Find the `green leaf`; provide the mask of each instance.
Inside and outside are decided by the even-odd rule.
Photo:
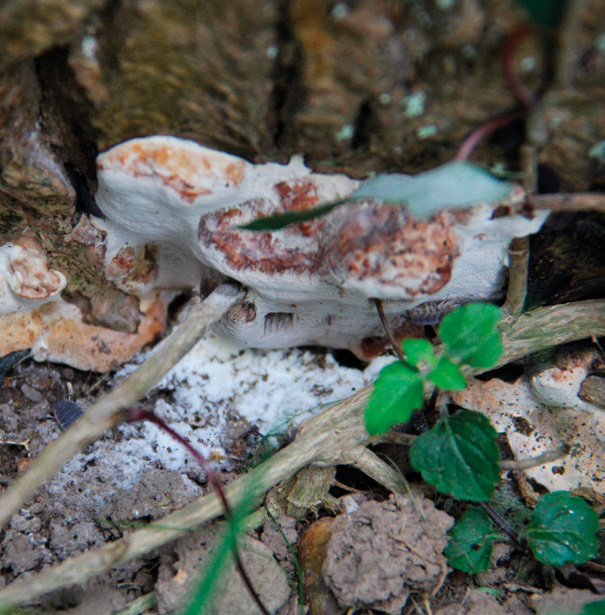
[[[535,22],[542,26],[553,27],[559,24],[566,8],[567,0],[517,0],[530,14]]]
[[[238,228],[246,230],[259,231],[278,230],[290,224],[308,221],[326,214],[336,207],[348,201],[371,199],[376,201],[403,204],[407,206],[412,216],[419,218],[426,218],[443,209],[452,209],[468,207],[478,202],[499,202],[511,193],[511,184],[498,180],[481,168],[467,162],[454,161],[415,176],[396,174],[384,174],[365,181],[346,199],[332,202],[310,210],[284,213],[257,219]]]
[[[532,515],[530,525],[525,534],[536,559],[546,564],[560,566],[566,563],[580,564],[595,556],[598,550],[597,532],[598,528],[598,516],[581,497],[571,495],[565,491],[559,491],[544,495],[536,507]]]
[[[388,431],[393,424],[399,422],[408,422],[414,410],[423,406],[423,382],[416,370],[401,361],[397,361],[383,368],[379,375],[365,410],[364,418],[367,431],[371,435]]]
[[[456,362],[466,363],[474,367],[489,368],[496,364],[502,353],[503,349],[498,324],[502,317],[501,309],[491,304],[479,303],[469,303],[458,308],[444,317],[439,328],[439,334],[446,349],[446,354]]]
[[[326,214],[336,207],[344,203],[344,200],[338,200],[313,209],[300,211],[288,212],[259,218],[245,225],[239,226],[240,229],[254,231],[259,231],[278,230],[292,224],[309,221]]]
[[[415,218],[426,218],[443,209],[452,209],[468,207],[478,202],[498,202],[511,193],[511,184],[498,180],[482,169],[468,162],[454,161],[415,176],[396,174],[384,174],[362,182],[356,191],[350,196],[349,200],[369,199],[397,203],[404,203]]]
[[[583,611],[582,611],[581,615],[603,615],[605,612],[605,600],[597,600],[599,601],[592,602],[584,605]]]
[[[504,539],[502,535],[497,532],[487,514],[479,508],[473,508],[465,512],[448,533],[450,540],[444,552],[451,566],[462,571],[473,574],[487,571],[490,566],[494,542]]]
[[[445,357],[442,357],[433,371],[427,377],[438,387],[447,391],[461,390],[466,388],[467,384],[466,379],[460,371],[459,366]]]
[[[426,363],[430,368],[434,368],[437,364],[437,359],[434,352],[434,347],[428,340],[413,338],[402,340],[401,346],[408,362],[415,367],[419,367],[419,363],[422,362]]]
[[[445,416],[432,429],[418,437],[411,446],[410,459],[413,467],[422,474],[425,481],[434,486],[442,493],[450,494],[458,499],[476,501],[490,500],[500,476],[499,460],[500,454],[496,441],[497,434],[488,418],[478,412],[464,410],[453,416]]]
[[[557,601],[553,597],[544,604],[539,604],[538,609],[538,615],[605,615],[605,600],[597,600],[580,604],[576,604],[581,600],[586,600],[578,597],[573,604],[565,600]]]

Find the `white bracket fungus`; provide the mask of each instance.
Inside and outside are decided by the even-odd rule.
[[[518,202],[525,197],[521,188],[512,185],[504,201],[480,202],[454,210],[442,209],[421,220],[411,215],[407,207],[373,199],[350,202],[314,220],[297,223],[279,230],[255,232],[239,228],[258,217],[311,209],[324,203],[349,197],[360,183],[345,176],[312,173],[297,156],[288,164],[251,164],[239,158],[203,147],[193,142],[165,135],[127,141],[98,156],[97,204],[107,218],[96,223],[107,232],[106,276],[127,292],[141,294],[155,287],[179,289],[201,285],[203,292],[224,278],[239,281],[249,290],[246,298],[228,313],[217,330],[243,347],[278,348],[307,344],[352,348],[361,355],[371,353],[371,341],[384,335],[372,299],[384,300],[386,314],[396,328],[421,319],[439,306],[478,300],[494,300],[502,295],[506,277],[507,249],[512,238],[537,233],[547,213],[538,211],[532,219],[519,215],[494,215],[501,202]]]
[[[0,248],[0,327],[7,333],[0,344],[0,354],[31,347],[36,358],[62,361],[79,368],[105,371],[129,359],[164,328],[166,291],[199,287],[204,294],[225,279],[238,281],[247,288],[247,296],[217,324],[218,332],[243,347],[280,348],[310,344],[350,348],[362,356],[372,356],[385,348],[384,334],[373,299],[383,300],[385,313],[398,333],[417,332],[419,324],[436,321],[441,311],[471,300],[494,300],[502,295],[506,277],[507,249],[512,238],[538,232],[547,212],[536,212],[532,219],[519,215],[500,215],[499,205],[522,201],[523,189],[486,178],[472,185],[458,178],[457,208],[438,208],[442,193],[447,197],[453,175],[444,167],[413,178],[399,175],[383,176],[363,184],[363,199],[352,200],[325,215],[276,230],[256,232],[239,228],[262,216],[307,210],[352,196],[361,183],[345,176],[312,173],[298,156],[286,165],[272,163],[255,165],[239,158],[166,135],[127,141],[98,156],[97,204],[106,218],[93,220],[105,233],[104,275],[121,289],[140,298],[145,316],[134,335],[86,324],[79,309],[60,298],[66,280],[60,272],[48,270],[42,246],[30,235]],[[410,185],[415,203],[393,205],[386,191]],[[492,200],[467,203],[469,195],[484,194],[485,181],[499,185],[487,193]],[[431,207],[422,214],[423,204]]]
[[[0,247],[0,314],[29,311],[41,305],[55,297],[62,291],[66,283],[65,277],[59,272],[48,269],[46,256],[39,242],[26,232],[17,240]]]

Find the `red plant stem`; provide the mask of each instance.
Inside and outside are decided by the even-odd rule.
[[[509,112],[493,118],[476,129],[466,138],[458,150],[454,160],[463,161],[467,160],[479,143],[496,130],[516,119],[523,117],[537,102],[536,95],[518,78],[513,69],[513,55],[522,40],[532,32],[532,28],[526,25],[518,28],[508,35],[503,45],[501,53],[502,69],[505,82],[508,89],[512,92],[521,108]]]
[[[454,160],[461,161],[469,160],[468,159],[478,144],[484,139],[496,130],[507,124],[513,120],[523,117],[525,110],[515,110],[503,115],[493,118],[476,129],[464,140],[457,152]]]
[[[204,471],[209,481],[215,490],[222,504],[224,511],[224,515],[228,522],[232,519],[233,513],[222,484],[218,476],[212,467],[208,462],[185,437],[179,434],[173,429],[161,418],[151,411],[146,410],[140,407],[137,407],[126,411],[126,422],[130,423],[138,421],[147,421],[156,425],[189,451]],[[237,568],[242,579],[249,593],[258,607],[264,615],[270,615],[270,613],[261,600],[260,597],[252,585],[250,579],[245,570],[236,545],[234,545],[233,553]]]
[[[519,104],[523,106],[526,110],[531,109],[536,103],[536,97],[532,91],[518,78],[513,69],[513,54],[523,39],[527,36],[532,33],[532,29],[529,25],[525,25],[518,28],[506,37],[501,52],[502,69],[505,82],[508,88],[514,95]]]

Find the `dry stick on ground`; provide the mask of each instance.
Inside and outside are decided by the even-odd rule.
[[[347,399],[333,405],[303,424],[294,442],[246,475],[235,480],[224,489],[234,508],[251,493],[264,492],[309,464],[325,465],[350,464],[360,461],[365,445],[378,440],[369,437],[364,427],[363,412],[372,389],[370,385]],[[185,507],[121,539],[95,550],[67,560],[25,580],[15,582],[0,591],[0,608],[33,600],[46,593],[76,583],[81,583],[178,538],[202,524],[221,515],[223,511],[219,498],[215,493],[210,493]],[[556,345],[587,338],[605,335],[605,300],[595,300],[537,309],[521,315],[503,335],[505,349],[498,366]],[[468,374],[479,374],[483,370],[469,370]]]
[[[389,340],[393,351],[399,360],[405,361],[405,357],[385,314],[383,302],[381,299],[374,299],[374,301],[380,320]]]
[[[568,455],[568,448],[563,445],[555,449],[550,450],[531,458],[520,460],[500,460],[500,468],[504,471],[520,471],[529,469],[543,465],[558,460]]]
[[[559,212],[569,212],[590,211],[600,213],[605,213],[605,194],[599,193],[557,193],[553,194],[530,195],[526,200],[536,209],[544,209],[549,210],[554,213]],[[516,210],[522,210],[523,204],[520,205]]]
[[[527,287],[527,280],[529,264],[529,238],[527,237],[513,239],[509,248],[509,279],[506,300],[502,308],[504,312],[512,318],[516,318],[522,313],[525,302]]]
[[[156,348],[152,356],[124,382],[88,409],[81,419],[56,440],[50,444],[30,466],[26,473],[5,491],[0,500],[0,528],[4,525],[25,500],[32,496],[42,483],[49,478],[77,452],[122,419],[120,411],[131,406],[144,396],[194,345],[207,329],[244,295],[243,291],[231,284],[223,284],[216,289],[202,302],[193,303],[186,318],[166,340]]]

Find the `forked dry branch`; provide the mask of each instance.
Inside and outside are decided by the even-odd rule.
[[[303,423],[294,442],[245,475],[232,482],[226,489],[229,501],[235,507],[252,493],[261,495],[273,486],[309,465],[353,464],[390,488],[396,488],[397,481],[391,468],[373,456],[365,454],[367,445],[381,441],[382,436],[370,438],[364,427],[363,411],[372,387],[368,386],[351,397],[334,404],[321,413]],[[82,421],[51,445],[26,474],[5,495],[0,503],[3,522],[48,478],[76,451],[119,420],[119,410],[131,405],[169,369],[186,348],[194,344],[210,320],[238,298],[235,289],[222,287],[213,297],[192,308],[188,318],[163,345],[163,352],[157,353],[119,388],[95,405],[96,420]],[[202,524],[221,515],[223,511],[218,496],[211,492],[180,510],[101,548],[67,560],[25,580],[15,582],[0,591],[0,608],[31,601],[48,592],[84,581],[125,563],[182,536]],[[503,334],[504,352],[498,366],[556,345],[605,334],[605,299],[535,309],[509,321]],[[54,451],[69,449],[69,455],[54,456]],[[469,370],[468,375],[476,375],[485,370]],[[200,318],[195,327],[190,321]],[[384,440],[390,440],[389,434],[384,434]]]

